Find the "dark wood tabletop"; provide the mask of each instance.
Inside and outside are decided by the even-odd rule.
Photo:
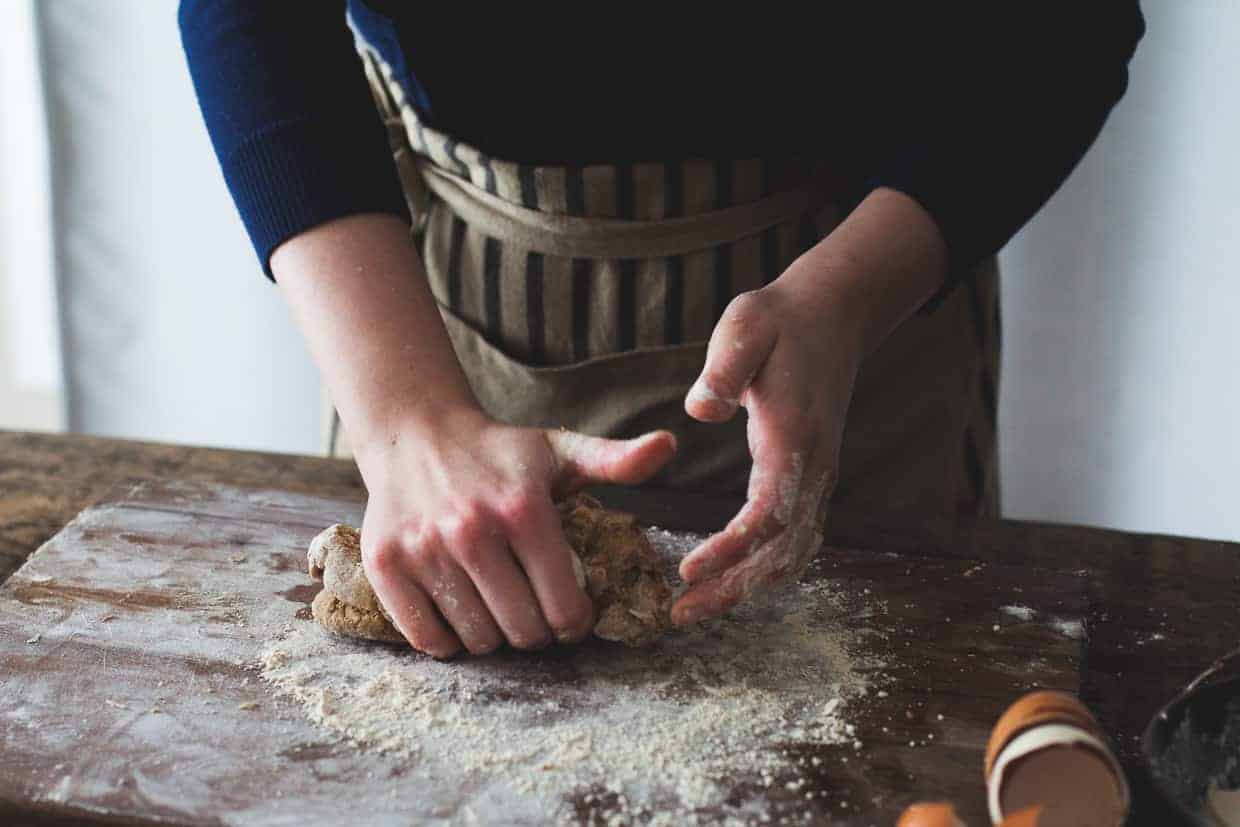
[[[1136,823],[1173,823],[1155,800],[1140,759],[1139,737],[1154,711],[1214,659],[1236,646],[1240,621],[1240,544],[1016,521],[979,521],[894,514],[864,513],[833,509],[827,525],[828,545],[935,560],[974,560],[1027,569],[1030,588],[1069,572],[1085,580],[1087,608],[1081,667],[1081,694],[1112,738],[1133,783]],[[0,581],[6,579],[32,552],[121,479],[177,479],[300,492],[328,497],[360,498],[365,492],[355,468],[348,462],[316,458],[141,443],[77,436],[0,433]],[[669,528],[701,526],[704,518],[720,524],[737,504],[733,499],[699,495],[649,496],[640,491],[612,491],[608,503],[624,507],[627,502],[646,519]]]

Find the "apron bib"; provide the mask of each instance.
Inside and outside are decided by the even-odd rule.
[[[413,234],[453,346],[478,401],[492,417],[515,425],[564,428],[596,435],[628,437],[661,427],[676,433],[681,449],[654,485],[743,494],[750,466],[743,409],[725,425],[700,424],[683,413],[684,396],[702,369],[711,330],[732,297],[767,284],[835,227],[841,217],[827,162],[808,159],[765,159],[538,167],[494,159],[424,124],[385,64],[367,49],[363,58],[414,221]],[[994,409],[982,397],[995,387],[986,353],[998,350],[992,262],[933,312],[907,321],[863,366],[855,388],[841,459],[841,478],[833,500],[927,511],[983,511],[995,507],[994,430],[972,420]],[[350,455],[333,409],[329,418],[328,453]]]

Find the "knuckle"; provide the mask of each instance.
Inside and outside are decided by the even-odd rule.
[[[484,561],[487,556],[483,543],[478,538],[467,541],[459,542],[453,546],[453,555],[457,562],[466,572],[473,573],[478,571],[483,567]]]
[[[443,544],[442,539],[436,531],[422,533],[405,548],[405,555],[415,568],[420,568],[436,564],[439,560]]]
[[[745,324],[755,322],[762,315],[769,305],[769,297],[762,289],[740,293],[731,300],[725,310],[725,318],[736,324]]]
[[[541,505],[541,500],[546,496],[532,487],[522,486],[503,496],[498,503],[498,513],[508,526],[526,526],[533,520]]]
[[[399,567],[403,552],[401,545],[395,540],[388,540],[366,548],[363,552],[363,567],[372,578],[384,579],[391,576]]]
[[[456,513],[444,519],[439,528],[439,533],[447,545],[452,548],[469,547],[479,544],[484,535],[486,528],[486,520],[480,507],[472,503],[463,507]]]

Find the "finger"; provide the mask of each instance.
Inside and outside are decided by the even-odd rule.
[[[375,548],[374,552],[363,556],[364,570],[377,596],[398,630],[414,648],[437,658],[449,658],[461,649],[461,641],[439,616],[433,604],[404,569],[405,553],[399,543],[394,541]]]
[[[675,601],[671,610],[671,620],[674,625],[685,626],[722,615],[739,603],[742,598],[742,594],[735,581],[722,578],[716,578],[699,584],[692,588]]]
[[[796,502],[800,495],[805,461],[802,452],[791,450],[757,450],[751,472],[747,502],[723,530],[710,538],[682,560],[679,569],[682,580],[691,584],[710,578],[755,553],[757,549],[784,531],[793,519]]]
[[[504,636],[514,648],[525,650],[542,648],[551,642],[553,634],[544,617],[539,603],[525,573],[517,563],[502,537],[491,537],[478,546],[472,559],[467,560],[465,568]]]
[[[619,440],[591,436],[567,430],[547,430],[547,436],[558,463],[559,471],[555,486],[557,495],[568,494],[590,483],[604,483],[632,485],[645,481],[666,465],[676,451],[676,437],[668,431],[654,431],[633,439]]]
[[[774,349],[778,333],[765,308],[765,295],[756,291],[737,296],[728,306],[712,333],[703,370],[686,396],[685,409],[690,416],[705,422],[723,422],[733,417],[745,391]]]
[[[671,611],[673,624],[684,625],[719,616],[755,593],[801,574],[822,545],[822,534],[817,521],[818,504],[829,484],[830,474],[823,473],[816,476],[799,497],[794,523],[743,560],[715,577],[698,583],[678,599]]]
[[[487,654],[499,648],[505,639],[472,581],[460,567],[449,562],[445,564],[432,566],[422,565],[414,574],[423,590],[431,599],[442,616],[452,628],[462,643],[471,654]]]
[[[765,501],[748,500],[723,530],[711,536],[683,558],[679,566],[679,573],[684,583],[693,584],[712,577],[749,556],[765,543],[784,530],[785,526],[774,518],[774,507]]]
[[[594,615],[593,606],[578,578],[573,560],[574,554],[565,537],[559,515],[548,497],[530,502],[508,515],[509,537],[513,552],[526,574],[546,620],[558,640],[568,642],[581,640],[588,635],[593,625]]]

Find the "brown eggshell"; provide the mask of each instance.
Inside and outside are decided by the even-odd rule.
[[[1008,708],[994,727],[987,748],[984,767],[988,808],[992,824],[1006,824],[1005,818],[1040,804],[1041,812],[1032,822],[1121,825],[1129,808],[1129,792],[1124,774],[1095,718],[1076,697],[1062,692],[1040,691],[1022,697]]]
[[[1023,732],[1036,726],[1049,723],[1061,723],[1076,726],[1102,740],[1103,734],[1096,720],[1085,705],[1074,696],[1064,692],[1044,690],[1024,695],[1009,707],[1000,718],[992,730],[985,756],[984,777],[989,780],[996,759],[1001,750],[1014,738]]]
[[[998,827],[1039,827],[1041,820],[1041,815],[1044,809],[1039,805],[1024,808],[1005,817]]]
[[[897,823],[897,827],[967,827],[957,816],[954,806],[949,802],[920,802],[909,806],[903,813]]]

